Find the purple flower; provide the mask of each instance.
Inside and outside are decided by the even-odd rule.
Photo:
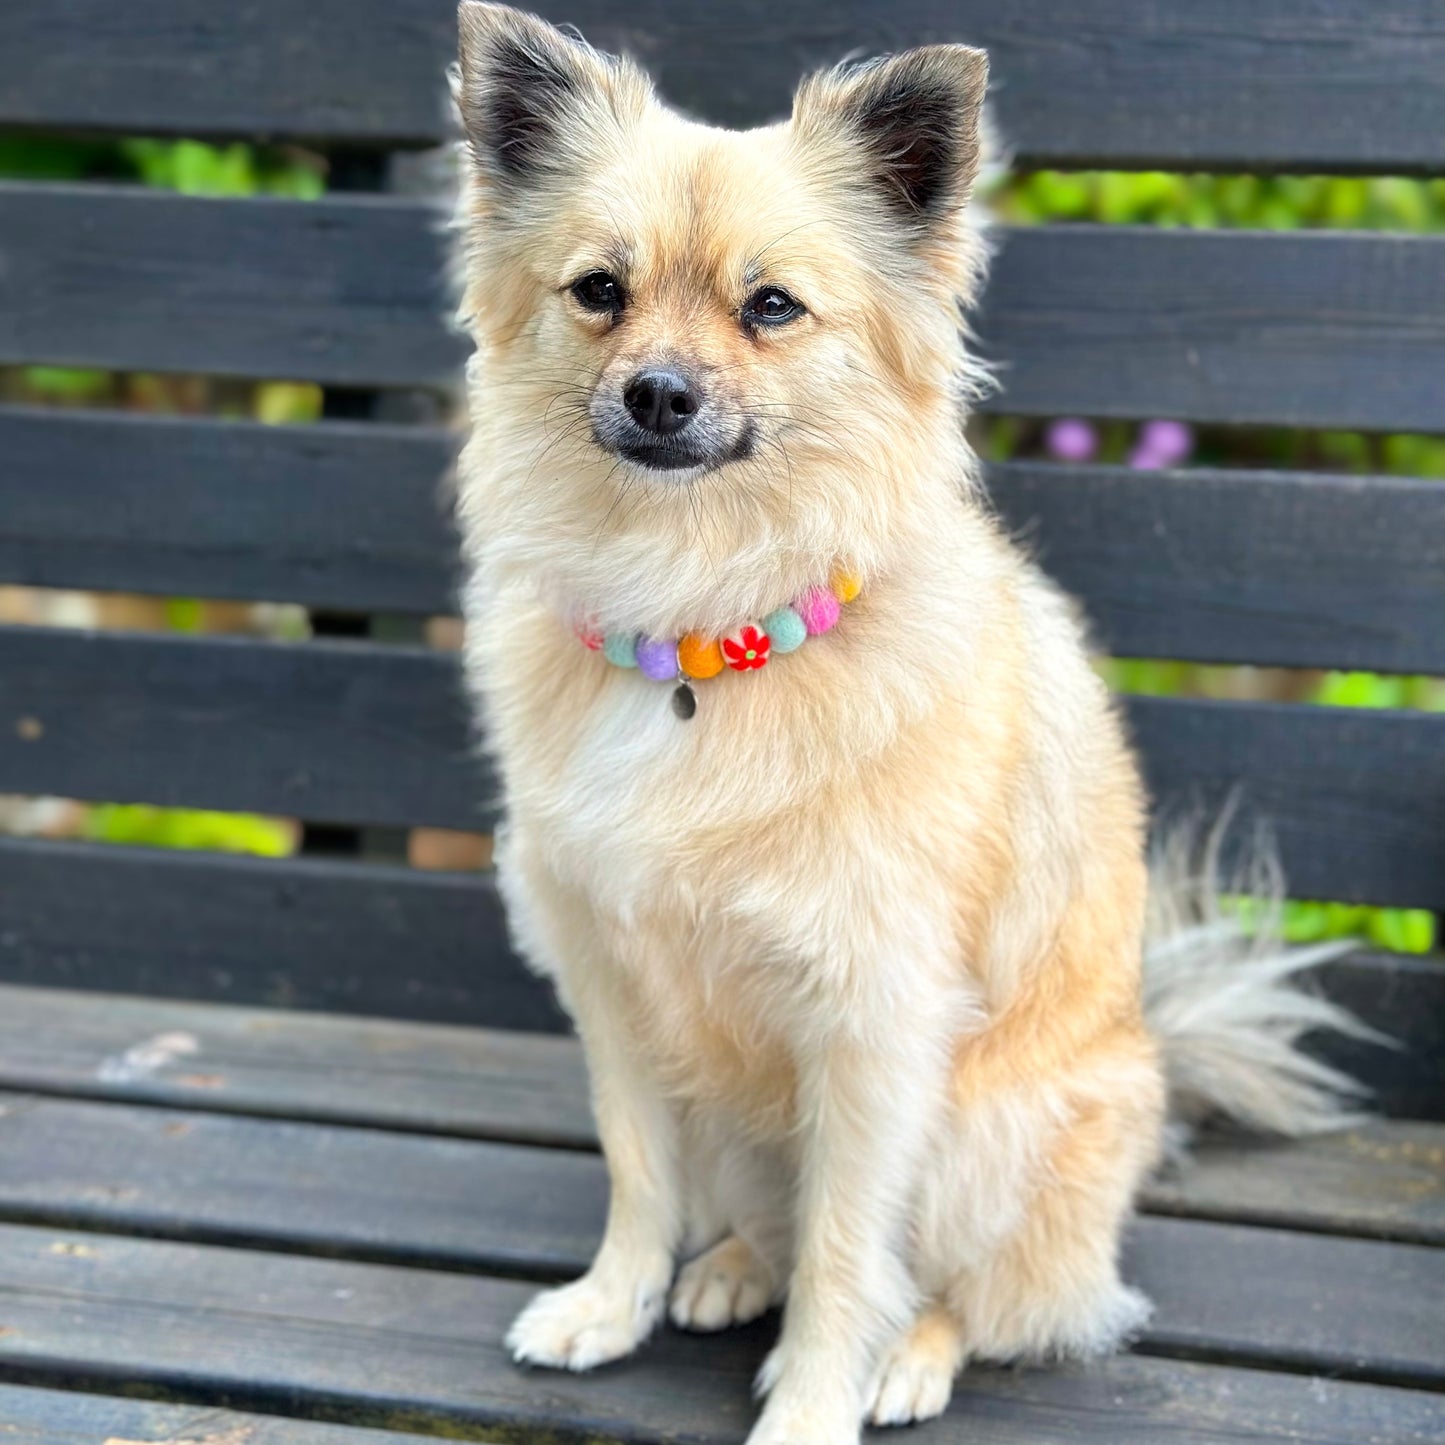
[[[1045,435],[1045,447],[1049,454],[1059,460],[1069,462],[1085,462],[1091,460],[1098,452],[1099,440],[1095,427],[1089,422],[1081,419],[1070,418],[1055,420],[1049,423]]]
[[[1131,467],[1148,470],[1163,469],[1177,466],[1189,459],[1194,447],[1194,435],[1191,428],[1184,423],[1168,420],[1151,420],[1142,426],[1129,461]]]

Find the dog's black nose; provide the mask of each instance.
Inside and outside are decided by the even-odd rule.
[[[681,373],[669,368],[654,367],[640,372],[631,379],[623,394],[624,405],[636,423],[646,432],[666,436],[678,432],[688,424],[699,408],[700,398],[694,385]]]

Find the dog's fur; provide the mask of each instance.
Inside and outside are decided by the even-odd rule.
[[[1281,987],[1271,960],[1202,1006],[1175,929],[1148,1018],[1140,982],[1147,879],[1140,777],[1071,605],[1006,539],[981,502],[961,413],[980,376],[960,338],[959,303],[977,295],[986,257],[967,203],[979,162],[985,57],[962,46],[934,46],[805,80],[788,122],[741,134],[709,128],[667,110],[639,71],[514,10],[468,2],[461,7],[465,322],[478,344],[468,383],[473,432],[460,467],[459,503],[469,561],[467,665],[503,781],[509,819],[497,861],[518,944],[557,987],[585,1042],[613,1196],[603,1246],[582,1280],[539,1296],[509,1337],[518,1360],[583,1370],[634,1350],[668,1308],[679,1326],[717,1330],[787,1298],[784,1331],[759,1380],[769,1397],[751,1445],[847,1445],[865,1418],[896,1423],[939,1412],[964,1361],[1106,1351],[1142,1324],[1148,1305],[1116,1272],[1120,1228],[1165,1138],[1167,1054],[1197,1108],[1223,1102],[1284,1133],[1338,1121],[1337,1078],[1289,1050],[1299,1026],[1335,1016]],[[866,582],[836,630],[758,672],[699,683],[696,719],[674,717],[668,689],[580,648],[570,622],[662,637],[724,634],[824,582],[841,566]],[[638,367],[663,360],[698,374],[719,436],[752,435],[750,454],[680,475],[648,471],[609,452],[600,421]],[[750,289],[781,285],[807,309],[787,326],[750,330],[738,317]],[[598,268],[620,276],[629,302],[619,319],[587,313],[568,287]],[[1190,935],[1212,960],[1238,943],[1214,927]],[[1250,1057],[1272,1028],[1274,1055]],[[702,1252],[673,1279],[679,1251]]]

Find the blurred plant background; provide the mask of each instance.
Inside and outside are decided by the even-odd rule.
[[[1220,176],[1196,174],[1043,171],[1010,175],[996,185],[988,199],[1003,220],[1020,225],[1078,222],[1127,225],[1284,229],[1324,227],[1424,232],[1445,230],[1445,179]],[[975,422],[979,447],[989,459],[1043,457],[1065,462],[1106,462],[1152,471],[1198,465],[1298,468],[1445,478],[1445,437],[1263,428],[1195,428],[1166,417],[1131,423],[1084,418],[1028,419],[989,415]],[[162,187],[193,195],[315,197],[328,190],[327,158],[298,148],[139,139],[110,143],[0,137],[0,179],[97,180]],[[177,414],[206,413],[284,425],[314,422],[323,414],[321,389],[279,380],[254,384],[201,378],[33,367],[0,369],[0,402],[113,407]],[[1112,684],[1124,692],[1228,698],[1273,698],[1349,707],[1445,709],[1445,681],[1430,678],[1209,667],[1162,660],[1111,659],[1100,664]],[[272,856],[292,850],[299,831],[286,821],[170,809],[99,804],[71,809],[67,829],[110,842],[237,851]],[[1287,927],[1298,941],[1355,934],[1387,948],[1424,953],[1433,944],[1434,922],[1428,913],[1298,901],[1289,906]],[[151,606],[148,624],[187,630],[245,629],[282,637],[304,634],[307,618],[297,608],[230,608],[186,598],[150,604],[131,598],[126,606]],[[73,620],[89,620],[82,602]],[[103,598],[92,609],[105,622]]]

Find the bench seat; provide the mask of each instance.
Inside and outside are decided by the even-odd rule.
[[[606,1195],[576,1044],[557,1037],[17,987],[0,988],[0,1373],[0,1419],[21,1422],[22,1439],[199,1440],[255,1445],[381,1445],[387,1430],[496,1440],[741,1441],[751,1414],[748,1382],[776,1326],[771,1319],[721,1339],[691,1339],[666,1330],[633,1361],[581,1379],[519,1370],[499,1345],[507,1320],[537,1282],[569,1277],[584,1267],[600,1231]],[[967,1371],[948,1416],[918,1431],[918,1441],[1237,1442],[1241,1440],[1424,1442],[1445,1434],[1445,1364],[1440,1347],[1445,1264],[1445,1125],[1384,1119],[1333,1138],[1285,1147],[1212,1140],[1185,1169],[1151,1186],[1127,1246],[1126,1272],[1156,1299],[1156,1314],[1133,1353],[1083,1368]],[[79,1388],[170,1401],[165,1407],[48,1391]]]

